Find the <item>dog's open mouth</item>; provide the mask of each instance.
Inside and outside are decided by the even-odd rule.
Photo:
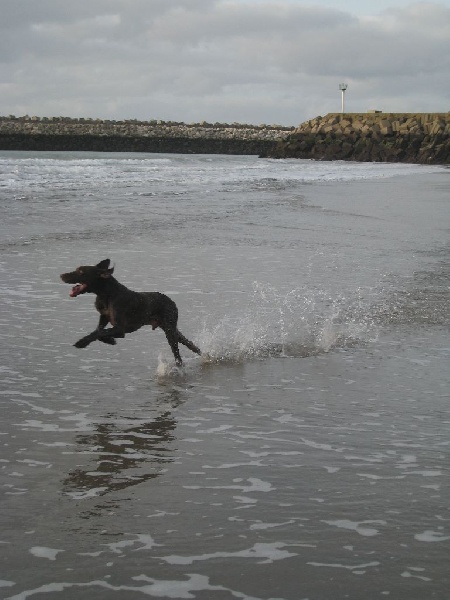
[[[82,284],[78,284],[73,287],[70,293],[70,297],[75,297],[86,292],[88,288],[87,284],[83,283]]]

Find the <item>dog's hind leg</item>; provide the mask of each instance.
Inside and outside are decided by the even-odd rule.
[[[178,330],[177,331],[178,341],[185,346],[195,353],[199,355],[201,355],[201,351],[200,350],[194,343],[189,340]]]
[[[176,329],[168,328],[164,330],[165,334],[168,342],[172,350],[177,366],[182,366],[182,360],[179,352],[178,343],[179,340]]]

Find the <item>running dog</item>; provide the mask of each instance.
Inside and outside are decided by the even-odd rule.
[[[96,330],[78,340],[73,346],[83,349],[96,340],[112,345],[116,344],[116,338],[124,338],[126,334],[136,331],[145,325],[151,325],[153,330],[159,327],[164,331],[178,366],[182,366],[182,361],[177,344],[181,343],[195,353],[200,355],[201,351],[177,329],[178,311],[176,304],[170,297],[158,292],[138,292],[130,290],[113,277],[114,267],[110,268],[110,260],[106,259],[93,266],[81,266],[71,272],[61,274],[61,279],[65,283],[74,285],[70,293],[71,298],[86,293],[96,293],[95,307],[100,314],[99,322]],[[107,328],[108,322],[112,326]]]

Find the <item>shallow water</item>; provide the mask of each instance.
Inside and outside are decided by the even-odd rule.
[[[448,595],[449,328],[449,171],[443,168],[395,165],[262,160],[254,157],[2,152],[0,156],[1,338],[1,428],[0,597],[11,599],[41,598],[90,599],[180,598],[317,600],[394,598],[402,600],[445,599]],[[180,310],[179,328],[205,351],[201,359],[182,347],[185,368],[177,370],[162,332],[143,329],[112,347],[96,343],[81,351],[71,345],[97,324],[92,297],[68,298],[69,287],[60,282],[58,273],[108,257],[115,263],[117,278],[134,289],[161,290],[175,298]]]

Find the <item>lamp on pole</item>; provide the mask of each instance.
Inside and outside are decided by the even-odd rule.
[[[342,98],[342,106],[341,111],[343,115],[344,112],[344,95],[346,90],[348,86],[349,85],[345,83],[341,83],[340,85],[339,83],[339,89],[341,90]]]

